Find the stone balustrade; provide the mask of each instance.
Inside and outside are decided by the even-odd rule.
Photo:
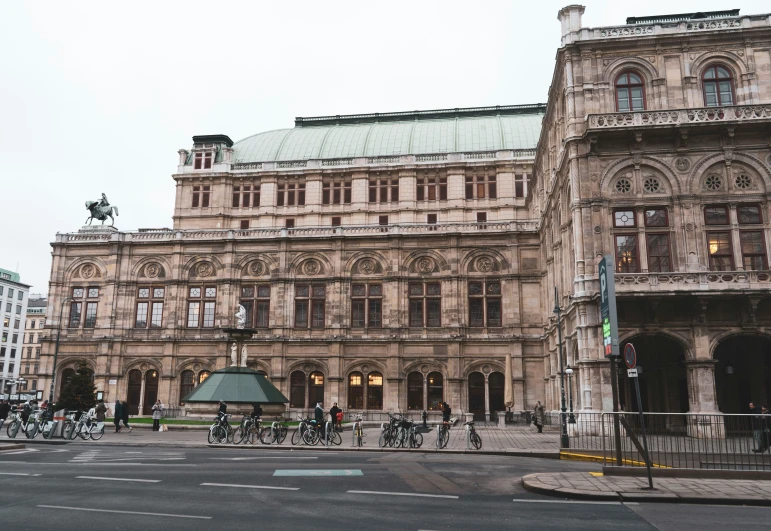
[[[739,271],[725,272],[710,271],[706,272],[678,273],[615,273],[616,293],[626,293],[652,291],[680,291],[690,293],[712,289],[723,291],[734,289],[740,291],[751,289],[768,289],[771,285],[771,271]]]
[[[229,229],[173,230],[148,230],[124,232],[111,231],[99,232],[57,234],[56,243],[138,242],[164,242],[176,240],[189,241],[211,240],[295,238],[316,238],[403,235],[435,235],[443,233],[452,234],[474,234],[482,231],[486,233],[537,233],[537,221],[533,220],[476,223],[406,224],[323,227]]]
[[[752,105],[700,108],[654,111],[645,111],[622,113],[589,114],[586,119],[587,131],[596,130],[624,128],[681,125],[697,125],[715,122],[727,123],[734,122],[738,123],[757,120],[771,120],[771,105]]]

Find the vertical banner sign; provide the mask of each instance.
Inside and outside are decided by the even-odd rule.
[[[601,302],[601,313],[604,354],[606,358],[619,356],[618,331],[614,274],[614,267],[613,258],[609,255],[605,255],[599,265],[599,275]]]

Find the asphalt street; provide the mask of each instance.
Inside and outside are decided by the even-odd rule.
[[[5,530],[62,529],[139,529],[163,527],[169,529],[220,529],[251,526],[269,529],[461,530],[540,529],[645,530],[720,529],[767,529],[771,516],[770,508],[569,501],[527,493],[520,485],[521,475],[542,471],[597,471],[597,465],[544,459],[477,455],[406,454],[296,451],[131,447],[74,444],[54,446],[30,445],[24,450],[0,452],[0,526]]]

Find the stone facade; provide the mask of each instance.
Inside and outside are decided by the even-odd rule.
[[[709,15],[703,19],[643,19],[615,28],[581,28],[581,6],[569,6],[559,12],[564,34],[546,107],[496,108],[301,119],[292,131],[233,144],[224,134],[195,138],[192,150],[180,150],[173,229],[60,233],[54,243],[50,298],[53,309],[69,296],[77,305],[49,318],[48,326],[63,325],[57,379],[82,359],[90,364],[107,401],[120,396],[141,409],[157,397],[173,406],[206,373],[229,364],[229,347],[220,327],[232,325],[237,303],[246,304],[258,333],[248,344],[250,365],[265,372],[300,411],[319,399],[352,410],[424,410],[445,399],[454,410],[487,415],[501,409],[505,358],[511,353],[515,410],[529,410],[537,400],[559,409],[559,364],[554,303],[555,286],[562,306],[565,361],[574,368],[572,397],[578,411],[611,409],[608,364],[603,358],[598,320],[597,263],[604,254],[616,255],[621,340],[634,340],[642,364],[645,408],[656,411],[737,411],[748,391],[755,401],[765,400],[771,385],[765,372],[752,370],[748,360],[768,368],[771,273],[768,266],[771,96],[770,16]],[[544,113],[543,128],[528,142],[526,120]],[[53,344],[44,343],[41,373],[51,375]],[[620,77],[630,72],[629,87],[619,86]],[[731,85],[707,77],[710,70]],[[632,400],[622,384],[623,401]]]

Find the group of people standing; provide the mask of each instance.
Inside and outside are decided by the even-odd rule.
[[[337,431],[342,431],[343,411],[338,406],[337,402],[335,402],[329,412],[330,420]],[[322,403],[318,402],[314,411],[314,419],[319,426],[323,425],[325,421],[325,416]]]
[[[113,412],[114,416],[115,433],[121,432],[124,427],[128,429],[129,433],[134,429],[129,424],[129,406],[127,402],[116,399]],[[120,425],[122,421],[123,426]]]

